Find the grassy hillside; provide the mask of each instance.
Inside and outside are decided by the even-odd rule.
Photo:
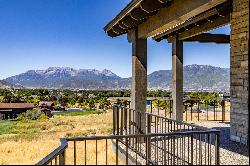
[[[112,112],[100,114],[80,115],[69,116],[55,115],[54,119],[42,121],[27,121],[23,122],[9,121],[1,121],[0,124],[0,165],[7,164],[34,164],[51,152],[60,145],[60,138],[69,137],[89,135],[110,135],[112,127]],[[72,147],[70,144],[68,155],[69,161],[73,158]],[[109,161],[115,161],[115,157],[110,153],[109,157]],[[95,147],[93,143],[93,150]],[[92,143],[89,143],[91,147]],[[89,160],[91,161],[91,157]]]

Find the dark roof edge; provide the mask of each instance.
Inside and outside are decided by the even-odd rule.
[[[136,7],[144,0],[132,0],[119,14],[104,27],[104,31],[106,32],[108,31],[117,23],[125,16]]]

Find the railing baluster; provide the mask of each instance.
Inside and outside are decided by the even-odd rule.
[[[172,116],[173,104],[173,100],[170,100],[170,119]]]
[[[76,165],[76,141],[74,141],[74,165]]]
[[[87,140],[85,140],[85,147],[84,145],[85,151],[85,166],[87,163]]]
[[[170,148],[169,144],[170,146],[169,139],[169,135],[168,137],[168,147],[167,145],[168,149],[168,165],[170,165],[170,161],[169,163],[170,159],[169,157],[170,157],[169,153],[170,155],[169,146]]]
[[[163,165],[166,165],[166,136],[164,136],[164,144],[163,142],[164,146],[163,144],[164,148],[164,160]]]
[[[137,148],[138,139],[136,137],[135,140],[135,145],[136,153],[138,149]],[[136,166],[138,164],[137,157],[137,152],[136,155]]]
[[[191,165],[193,165],[193,154],[194,156],[193,151],[194,147],[193,140],[193,135],[191,135]]]
[[[167,115],[167,103],[165,99],[164,101],[164,105],[165,113],[165,118]]]
[[[149,151],[148,146],[149,148],[149,141],[147,137],[146,140],[146,144],[145,142],[146,148],[145,146],[146,154],[146,165],[149,165]]]
[[[115,122],[116,120],[116,106],[113,106],[113,135],[115,135],[115,131],[116,129],[115,130],[116,126]]]
[[[190,148],[190,140],[189,135],[187,136],[188,140],[188,165],[190,161],[189,158],[190,160],[190,154],[189,156],[190,152],[189,154]]]
[[[128,138],[126,138],[126,165],[128,165]]]
[[[121,108],[121,123],[120,134],[123,135],[124,127],[124,115],[123,117],[124,113],[124,108]]]
[[[152,114],[152,108],[153,110],[152,105],[152,99],[150,102],[150,111]]]
[[[214,121],[216,119],[215,114],[215,99],[213,102],[214,108],[213,106],[214,110]]]
[[[66,163],[66,154],[65,150],[60,154],[59,155],[59,165],[65,165]]]
[[[149,159],[150,161],[151,159],[151,139],[149,136],[147,139],[147,147],[146,145],[147,151],[147,163]],[[151,132],[151,127],[152,117],[149,113],[147,117],[149,118],[147,118],[148,122],[147,120],[148,124],[146,125],[148,126],[148,130],[147,133],[150,134]]]
[[[216,132],[215,137],[215,165],[219,165],[220,163],[220,155],[219,151],[220,141],[220,134],[217,134]]]
[[[189,106],[185,106],[186,118],[186,122],[187,120],[187,107]]]
[[[131,134],[131,109],[129,109],[129,134]]]
[[[118,165],[118,139],[116,139],[116,165]]]
[[[191,120],[192,122],[192,117],[193,109],[192,111],[193,106],[191,106]]]
[[[117,115],[116,118],[116,125],[117,135],[121,134],[118,132],[120,131],[119,124],[119,118],[120,120],[119,113],[119,109],[118,107],[116,114]]]
[[[108,148],[107,145],[108,147],[107,140],[106,138],[106,165],[108,165]]]
[[[199,165],[202,165],[202,141],[201,138],[202,140],[202,136],[200,133],[199,135]]]
[[[200,101],[198,99],[198,122],[200,119],[200,110],[199,105]]]
[[[55,158],[55,165],[57,165],[57,155]]]
[[[205,145],[204,154],[205,152],[204,157],[205,155],[204,160],[204,165],[206,165],[207,155],[206,157],[207,149],[207,136],[208,135],[204,134],[204,141]]]
[[[124,125],[126,135],[128,135],[128,114],[127,116],[128,112],[128,110],[129,109],[125,108],[124,117],[125,120],[123,121],[125,122]]]
[[[185,158],[186,160],[186,136],[183,137],[183,143],[184,141],[183,145],[183,149],[182,153],[183,151],[183,156],[182,161],[183,159],[183,164],[181,165],[185,165],[185,160],[186,162]]]
[[[210,153],[211,149],[210,142],[211,144],[210,139],[210,134],[208,134],[208,164],[211,165],[211,155],[210,157],[211,154]]]
[[[206,105],[207,117],[207,122],[208,120],[208,102],[206,100]]]
[[[160,102],[158,98],[157,102],[158,106],[158,115],[160,114],[159,110],[160,112],[159,103]]]
[[[96,165],[98,165],[98,148],[97,141],[99,140],[96,140]]]

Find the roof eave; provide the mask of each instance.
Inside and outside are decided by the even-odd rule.
[[[106,32],[108,31],[116,24],[125,16],[140,4],[143,0],[132,0],[119,14],[104,27],[104,31]]]

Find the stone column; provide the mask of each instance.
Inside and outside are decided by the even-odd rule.
[[[173,119],[181,121],[183,120],[183,41],[178,40],[178,35],[177,35],[173,37],[172,48],[172,90],[173,108]]]
[[[249,119],[249,76],[248,77],[249,71],[249,0],[233,0],[233,10],[230,21],[231,25],[231,31],[230,54],[230,87],[231,105],[230,116],[231,126],[230,131],[231,137],[230,135],[231,140],[243,143],[249,145],[249,137],[248,133],[249,129],[248,127]]]
[[[145,133],[146,127],[146,120],[145,116],[146,108],[147,86],[147,39],[138,39],[138,35],[137,30],[133,30],[130,37],[134,40],[130,41],[132,42],[132,79],[131,100],[131,108],[143,114],[137,115],[135,116],[138,129],[134,132],[139,133]]]

